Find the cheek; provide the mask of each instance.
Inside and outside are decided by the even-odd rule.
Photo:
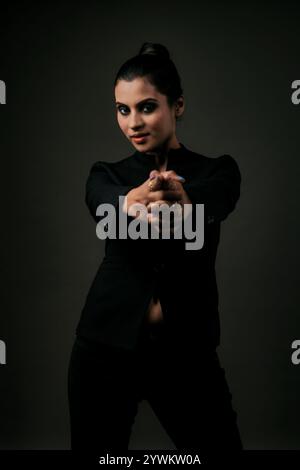
[[[118,116],[117,119],[119,126],[123,132],[126,132],[126,125],[124,120]]]
[[[148,121],[149,127],[150,125],[153,130],[162,130],[165,126],[165,121],[164,117],[162,113],[158,113],[154,115],[150,117],[149,117]]]

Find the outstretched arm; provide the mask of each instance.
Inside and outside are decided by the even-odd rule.
[[[118,210],[119,200],[119,196],[127,194],[130,190],[134,188],[134,185],[127,185],[121,184],[110,170],[108,166],[105,162],[99,162],[94,163],[90,171],[86,184],[85,201],[93,218],[97,222],[101,221],[101,217],[96,215],[97,208],[100,204],[107,203],[111,204],[115,207],[116,211]]]
[[[221,221],[226,219],[229,213],[233,211],[240,196],[240,192],[241,176],[239,168],[235,160],[229,155],[222,155],[216,159],[215,164],[207,175],[203,176],[195,176],[195,180],[191,183],[188,182],[184,183],[184,188],[193,205],[199,203],[204,203],[204,208],[205,216],[213,221]]]

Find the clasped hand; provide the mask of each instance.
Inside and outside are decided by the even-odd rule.
[[[154,220],[151,212],[153,207],[163,204],[167,204],[169,206],[179,203],[184,209],[184,204],[191,204],[191,202],[183,187],[185,179],[180,176],[173,170],[165,171],[152,170],[150,173],[149,178],[141,185],[131,190],[127,195],[127,213],[135,217],[140,217],[140,213],[134,209],[134,204],[138,203],[146,206],[148,214],[147,216],[148,222],[152,222]]]

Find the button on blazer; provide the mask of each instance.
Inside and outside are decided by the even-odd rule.
[[[154,155],[137,151],[123,159],[115,162],[98,161],[93,164],[87,179],[85,201],[96,225],[103,219],[103,215],[97,215],[97,209],[100,204],[108,203],[114,206],[116,213],[117,238],[105,238],[105,255],[95,275],[85,300],[76,330],[77,335],[99,342],[132,350],[136,346],[140,329],[151,299],[154,295],[160,299],[163,313],[166,337],[175,346],[195,349],[216,348],[220,342],[220,327],[215,262],[220,236],[220,225],[234,209],[240,196],[241,175],[237,162],[229,155],[222,155],[215,158],[204,156],[189,149],[180,142],[180,148],[168,150],[167,170],[173,170],[185,179],[183,186],[191,201],[193,224],[195,223],[196,204],[204,204],[204,242],[200,250],[187,250],[184,236],[180,239],[122,238],[118,236],[118,226],[119,196],[125,196],[129,191],[145,182],[149,177],[149,173],[156,168]],[[128,215],[127,226],[135,219]]]

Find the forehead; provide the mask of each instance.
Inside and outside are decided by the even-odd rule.
[[[154,98],[161,101],[165,98],[164,95],[160,94],[152,84],[144,77],[138,77],[129,82],[124,80],[119,81],[115,88],[115,97],[117,101],[130,105],[134,105],[140,101],[147,98]]]

